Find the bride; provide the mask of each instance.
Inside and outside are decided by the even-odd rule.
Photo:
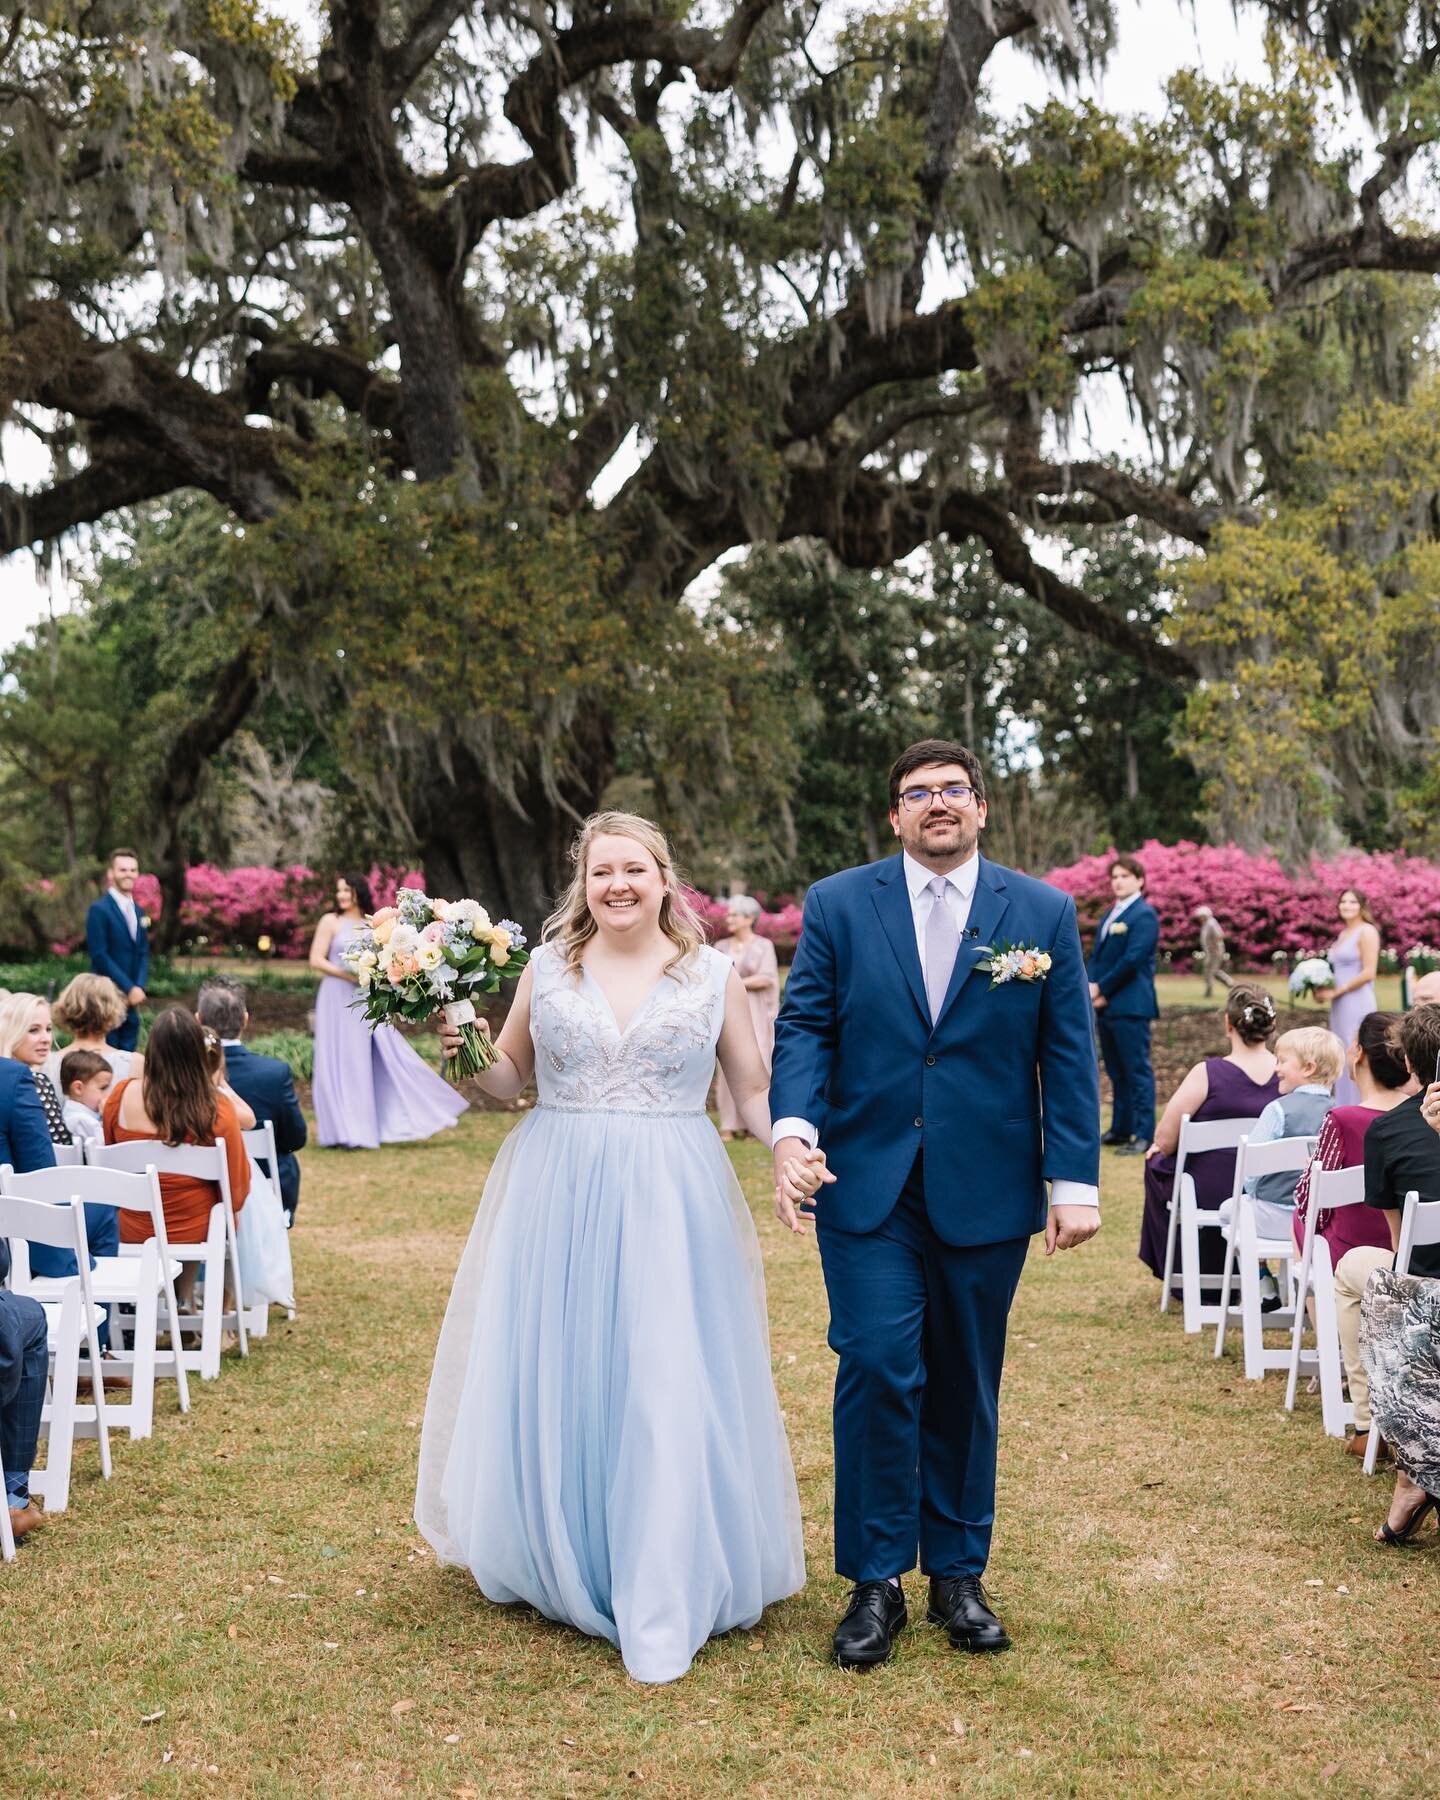
[[[805,1581],[798,1494],[772,1380],[759,1242],[728,1157],[704,1110],[716,1055],[749,1132],[769,1142],[768,1077],[752,1031],[748,998],[729,960],[705,944],[658,828],[630,814],[593,815],[577,837],[572,880],[521,980],[482,1086],[495,1097],[515,1098],[535,1075],[540,1099],[498,1152],[455,1283],[436,1354],[420,1449],[416,1522],[442,1562],[466,1565],[492,1602],[528,1602],[545,1615],[616,1644],[632,1677],[652,1683],[677,1679],[709,1636],[756,1624],[765,1606],[798,1591]],[[787,1222],[829,1176],[817,1158],[787,1165],[782,1199]]]

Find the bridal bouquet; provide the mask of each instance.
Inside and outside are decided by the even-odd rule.
[[[502,981],[516,979],[528,960],[524,930],[511,920],[494,924],[475,899],[452,901],[431,898],[417,889],[401,888],[394,906],[379,909],[341,955],[358,979],[360,1006],[372,1027],[402,1019],[420,1024],[442,1010],[448,1023],[459,1028],[462,1048],[443,1065],[446,1076],[454,1082],[478,1073],[497,1060],[492,1045],[478,1027],[471,994],[498,992]]]
[[[1322,955],[1301,960],[1290,973],[1288,985],[1291,998],[1298,999],[1311,997],[1317,989],[1334,986],[1335,980],[1334,972],[1328,960]]]

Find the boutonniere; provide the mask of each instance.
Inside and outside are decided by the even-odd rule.
[[[1111,924],[1108,929],[1107,935],[1112,936],[1116,936],[1124,934],[1128,932],[1128,923],[1122,919]]]
[[[140,927],[148,930],[151,924],[151,920],[148,914],[142,912],[138,914],[138,924]]]
[[[989,958],[975,965],[991,975],[990,988],[1015,980],[1030,982],[1042,981],[1050,970],[1052,961],[1048,953],[1034,946],[1001,943],[995,946],[982,946],[982,956]]]

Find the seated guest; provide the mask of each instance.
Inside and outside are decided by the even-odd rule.
[[[249,1021],[244,987],[230,977],[218,976],[207,978],[197,1000],[197,1019],[219,1035],[224,1048],[226,1075],[230,1088],[248,1103],[259,1123],[273,1123],[279,1167],[277,1184],[288,1224],[293,1224],[300,1192],[300,1167],[296,1153],[307,1143],[307,1127],[289,1068],[281,1059],[255,1054],[240,1041]],[[260,1163],[267,1176],[276,1174]]]
[[[222,1041],[215,1032],[202,1025],[206,1067],[216,1091],[229,1099],[235,1113],[237,1123],[242,1133],[254,1130],[257,1121],[253,1109],[237,1095],[226,1079],[226,1061]]]
[[[17,1174],[54,1166],[53,1147],[39,1095],[27,1066],[13,1059],[0,1057],[0,1164],[8,1164]],[[8,1242],[0,1237],[0,1283],[8,1278],[10,1267]]]
[[[1368,1280],[1376,1270],[1393,1268],[1404,1198],[1409,1191],[1417,1191],[1422,1202],[1440,1200],[1440,1141],[1424,1117],[1425,1094],[1415,1091],[1372,1121],[1362,1140],[1366,1207],[1377,1209],[1387,1227],[1387,1245],[1363,1244],[1347,1251],[1333,1271],[1337,1321],[1349,1382],[1357,1437],[1362,1440],[1358,1454],[1364,1453],[1370,1427],[1369,1379],[1359,1350],[1361,1304]],[[1440,1060],[1440,1003],[1420,1005],[1393,1022],[1392,1042],[1416,1083],[1433,1075]],[[1410,1274],[1430,1278],[1440,1276],[1440,1246],[1417,1246],[1412,1255]]]
[[[117,1079],[139,1074],[144,1057],[140,1052],[115,1048],[106,1041],[108,1033],[118,1028],[129,1015],[124,995],[108,977],[87,972],[73,978],[55,1000],[52,1011],[53,1024],[70,1037],[65,1049],[92,1051],[103,1056]],[[59,1062],[63,1051],[53,1050],[44,1068],[52,1083],[59,1087]]]
[[[1257,1118],[1277,1095],[1276,1060],[1267,1045],[1277,1020],[1274,1002],[1257,984],[1238,982],[1229,990],[1223,1015],[1228,1051],[1224,1057],[1209,1057],[1193,1066],[1178,1086],[1161,1117],[1145,1164],[1144,1205],[1139,1257],[1158,1279],[1163,1279],[1169,1208],[1182,1118],[1187,1114],[1194,1119]],[[1197,1200],[1205,1209],[1214,1209],[1232,1193],[1235,1151],[1218,1149],[1187,1159],[1186,1170],[1195,1180]],[[1226,1247],[1219,1232],[1207,1231],[1200,1234],[1201,1273],[1222,1274]],[[1180,1248],[1177,1236],[1175,1271],[1180,1271]]]
[[[38,1301],[0,1288],[0,1453],[12,1531],[17,1540],[44,1523],[44,1516],[29,1495],[29,1477],[35,1458],[48,1374],[48,1331],[45,1313]]]
[[[75,1141],[65,1120],[62,1099],[43,1069],[54,1043],[48,1002],[38,995],[23,992],[11,994],[0,1006],[0,1057],[9,1057],[26,1066],[39,1100],[52,1145],[71,1145]],[[84,1209],[87,1238],[92,1258],[116,1254],[120,1242],[116,1208],[88,1203]],[[45,1245],[31,1244],[29,1254],[32,1275],[54,1277],[76,1274],[74,1252]],[[108,1336],[103,1325],[100,1336],[104,1344]],[[48,1165],[54,1163],[53,1150]]]
[[[194,1016],[174,1006],[159,1013],[152,1028],[142,1076],[116,1082],[105,1102],[103,1121],[106,1144],[157,1140],[166,1144],[224,1145],[232,1205],[238,1215],[250,1188],[249,1164],[232,1103],[215,1089],[206,1065],[203,1033]],[[205,1240],[212,1208],[221,1198],[216,1181],[162,1172],[160,1182],[168,1238],[174,1243],[196,1243]],[[187,1309],[192,1299],[197,1265],[187,1262],[177,1283],[177,1296]],[[146,1225],[142,1216],[126,1213],[121,1223],[124,1241],[143,1241]]]
[[[110,1065],[97,1051],[73,1049],[65,1052],[61,1060],[59,1074],[65,1123],[74,1142],[82,1144],[89,1142],[103,1143],[102,1111],[105,1098],[114,1078]]]

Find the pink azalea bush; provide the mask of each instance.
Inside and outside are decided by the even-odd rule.
[[[284,957],[304,957],[317,920],[332,905],[332,878],[300,864],[277,869],[249,865],[228,870],[209,864],[198,864],[187,869],[187,895],[181,909],[182,937],[193,947],[218,953],[223,950],[253,951],[262,936],[270,938],[275,954]],[[375,867],[369,875],[376,907],[393,904],[399,886],[424,884],[419,872]]]
[[[774,941],[784,961],[786,954],[792,954],[800,934],[802,918],[801,907],[787,899],[778,909],[771,911],[762,910],[756,921],[756,933]],[[686,888],[686,897],[705,925],[713,942],[729,937],[727,901],[722,897],[709,897],[693,889]]]
[[[1199,939],[1193,908],[1208,903],[1222,926],[1234,967],[1267,968],[1278,955],[1289,960],[1325,949],[1340,929],[1335,905],[1341,890],[1353,886],[1365,895],[1379,927],[1383,949],[1402,960],[1413,945],[1440,943],[1440,864],[1400,854],[1350,852],[1288,874],[1274,857],[1247,852],[1232,844],[1208,846],[1186,841],[1166,846],[1151,839],[1136,852],[1146,871],[1146,895],[1161,917],[1161,949],[1180,964],[1195,956]],[[1087,940],[1109,900],[1108,867],[1113,851],[1050,871],[1044,879],[1074,896]]]

